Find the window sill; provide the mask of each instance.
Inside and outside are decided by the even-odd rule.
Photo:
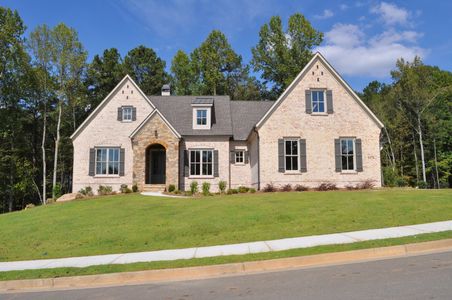
[[[103,174],[101,175],[94,175],[94,178],[118,178],[121,176],[116,174],[112,175]]]
[[[244,166],[247,164],[243,163],[235,163],[232,165],[237,166]]]
[[[312,112],[311,115],[316,116],[328,116],[328,113],[326,112]]]
[[[344,174],[357,174],[359,173],[355,170],[343,170],[339,173]]]
[[[207,176],[201,175],[199,176],[189,176],[188,179],[213,179],[216,177],[212,176],[206,175]]]
[[[120,122],[125,123],[131,123],[134,121],[130,120],[123,120]]]

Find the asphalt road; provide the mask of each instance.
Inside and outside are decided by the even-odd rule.
[[[33,293],[11,294],[0,295],[0,299],[46,299],[155,299],[176,300],[199,299],[371,299],[452,299],[452,252],[441,253],[342,265],[276,272],[202,280],[151,284],[135,286],[120,286],[116,287]]]

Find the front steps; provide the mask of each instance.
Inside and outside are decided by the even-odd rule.
[[[164,184],[145,184],[143,187],[142,193],[143,192],[164,192],[166,188],[166,185]]]

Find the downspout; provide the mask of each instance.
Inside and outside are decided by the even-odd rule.
[[[229,144],[228,161],[229,162],[228,165],[229,172],[228,177],[228,189],[231,189],[231,161],[230,156],[231,158],[231,141],[232,139],[229,140]]]
[[[255,126],[253,130],[256,133],[257,137],[257,182],[258,188],[256,189],[260,190],[260,145],[260,139],[258,131]]]

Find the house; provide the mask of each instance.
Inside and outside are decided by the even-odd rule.
[[[219,181],[226,181],[229,188],[247,186],[259,189],[270,183],[279,186],[286,184],[301,184],[312,188],[324,182],[331,182],[340,187],[357,184],[370,179],[377,186],[381,186],[380,143],[380,133],[383,125],[319,52],[312,59],[276,101],[231,101],[228,96],[172,96],[168,85],[163,87],[161,96],[146,96],[130,77],[126,76],[71,136],[74,148],[73,192],[90,185],[95,192],[99,185],[108,185],[119,191],[120,184],[137,185],[141,191],[151,188],[163,189],[171,183],[182,190],[188,190],[192,181],[210,182],[212,191],[217,191]]]

